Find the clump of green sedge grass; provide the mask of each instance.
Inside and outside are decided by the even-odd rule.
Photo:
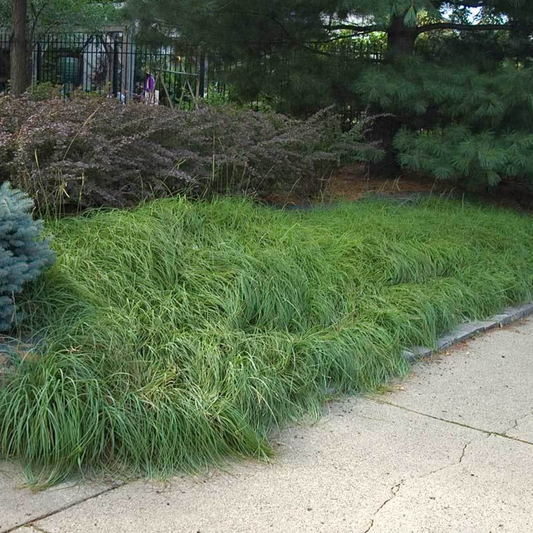
[[[32,469],[35,483],[51,483],[89,467],[123,468],[140,475],[167,475],[177,470],[192,471],[220,463],[229,456],[264,458],[270,454],[268,435],[275,428],[310,414],[319,416],[321,405],[332,389],[342,394],[371,390],[408,370],[401,351],[412,345],[433,345],[437,337],[466,319],[482,319],[508,305],[533,299],[533,224],[531,218],[488,207],[467,206],[451,201],[425,201],[413,206],[373,201],[303,212],[278,211],[231,199],[194,204],[180,198],[154,202],[132,211],[112,211],[49,223],[48,228],[58,255],[57,265],[31,289],[22,305],[28,331],[43,341],[31,357],[21,358],[0,392],[0,455],[21,459]]]

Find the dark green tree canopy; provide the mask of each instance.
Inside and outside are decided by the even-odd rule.
[[[449,2],[437,0],[228,0],[161,0],[157,2],[142,0],[127,0],[127,12],[140,23],[145,35],[156,36],[178,34],[189,41],[212,49],[226,60],[242,66],[231,70],[231,81],[244,99],[266,95],[283,102],[286,108],[296,112],[308,108],[311,113],[319,105],[330,105],[352,91],[353,76],[362,69],[353,61],[361,44],[376,45],[381,41],[387,48],[388,61],[413,52],[416,43],[428,51],[428,41],[435,47],[446,40],[439,53],[457,55],[453,43],[460,42],[463,54],[466,48],[476,52],[476,47],[487,53],[486,39],[494,41],[489,50],[509,51],[511,32],[515,37],[514,48],[531,46],[527,38],[533,26],[533,3],[525,0],[458,0]]]
[[[67,30],[100,30],[103,26],[116,22],[120,13],[117,7],[117,2],[109,0],[29,0],[28,5],[28,26],[31,33]],[[0,0],[0,20],[7,29],[10,25],[12,0]]]
[[[388,171],[400,165],[438,178],[497,184],[501,179],[512,178],[533,180],[533,100],[531,93],[533,50],[533,3],[529,0],[278,0],[162,0],[156,3],[139,0],[128,0],[127,9],[147,33],[165,35],[176,34],[215,52],[231,63],[228,78],[238,99],[265,98],[282,111],[303,115],[330,104],[385,118],[376,121],[370,133],[372,140],[380,140],[388,154]]]
[[[385,32],[393,39],[399,35],[410,41],[425,33],[442,30],[473,31],[506,30],[531,30],[531,21],[533,17],[533,4],[525,0],[467,0],[463,1],[417,0],[210,0],[199,2],[195,0],[162,0],[156,3],[143,0],[128,0],[128,12],[143,22],[145,27],[163,33],[169,29],[177,29],[186,37],[195,41],[229,45],[234,44],[237,49],[266,49],[278,46],[311,46],[377,32]]]

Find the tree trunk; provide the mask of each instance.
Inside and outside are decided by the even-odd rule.
[[[406,26],[403,15],[400,17],[394,17],[394,18],[387,34],[387,60],[392,62],[398,58],[404,57],[413,53],[415,49],[415,43],[417,36],[417,31],[416,27],[410,27]]]
[[[27,0],[12,0],[12,26],[11,51],[10,64],[11,62],[11,91],[13,95],[20,96],[25,92],[29,85],[29,71],[28,60],[29,56],[28,51],[27,26],[27,12],[28,4]]]
[[[394,139],[402,125],[400,117],[390,115],[377,105],[371,105],[368,114],[375,117],[369,133],[369,140],[380,143],[385,154],[381,161],[371,164],[369,170],[371,176],[378,177],[395,177],[400,169],[393,146]],[[387,50],[385,62],[389,64],[393,64],[414,52],[417,35],[416,27],[406,27],[403,16],[394,18],[387,34]]]

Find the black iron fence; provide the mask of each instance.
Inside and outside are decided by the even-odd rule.
[[[238,69],[247,68],[241,63],[231,63],[217,53],[204,53],[201,48],[179,40],[172,40],[165,44],[141,41],[124,31],[108,31],[97,34],[92,33],[50,34],[33,39],[29,47],[31,75],[32,83],[50,83],[57,86],[66,94],[75,89],[104,94],[118,98],[123,102],[149,98],[157,103],[178,105],[183,107],[192,106],[197,99],[215,94],[227,96],[226,80]],[[382,44],[361,39],[328,47],[327,52],[348,62],[357,57],[364,57],[373,61],[381,61],[384,51]],[[10,35],[0,33],[0,92],[5,91],[8,85],[10,66]],[[286,64],[280,64],[276,58],[266,56],[262,59],[266,67],[278,73],[280,86],[286,83],[285,77],[292,69],[289,58]]]
[[[50,83],[61,86],[62,91],[68,92],[76,88],[111,95],[125,101],[149,97],[163,104],[169,100],[177,102],[205,96],[207,88],[207,59],[199,48],[176,40],[167,44],[139,42],[122,32],[110,32],[103,34],[51,34],[35,39],[31,44],[31,77],[33,83]],[[6,90],[9,77],[9,55],[10,43],[8,35],[0,35],[0,91]]]

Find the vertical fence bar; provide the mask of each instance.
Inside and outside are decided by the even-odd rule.
[[[112,84],[112,93],[114,97],[118,97],[118,89],[119,85],[118,81],[119,71],[119,61],[118,46],[118,42],[115,38],[113,48],[113,66],[112,73],[113,71]]]
[[[205,95],[206,83],[206,57],[205,53],[202,49],[200,52],[200,57],[199,80],[199,96],[203,99]]]
[[[38,41],[36,48],[36,80],[38,83],[41,79],[42,75],[42,43]]]

